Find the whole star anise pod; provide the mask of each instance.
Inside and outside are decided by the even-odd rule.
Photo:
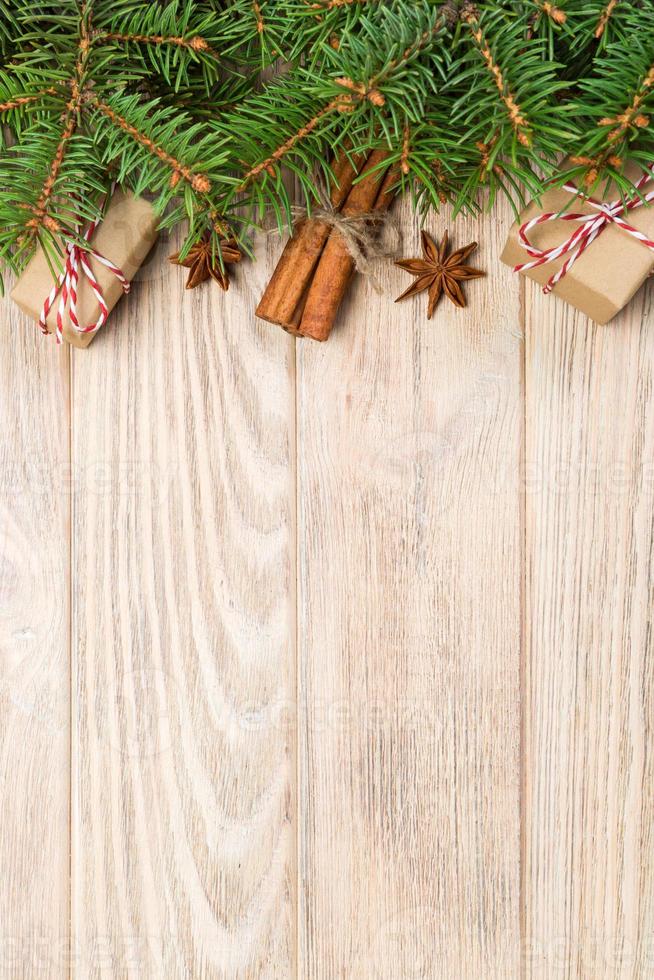
[[[205,235],[202,240],[193,246],[185,258],[180,259],[180,252],[170,257],[169,261],[190,269],[186,284],[186,289],[191,289],[210,278],[214,279],[223,290],[227,290],[229,286],[229,276],[226,268],[221,268],[218,258],[213,256],[210,235]],[[224,264],[240,262],[242,256],[235,240],[232,238],[220,240],[220,249]]]
[[[485,272],[466,265],[465,261],[478,245],[474,242],[448,255],[448,234],[446,230],[439,247],[424,229],[421,234],[424,259],[417,258],[398,261],[394,264],[416,276],[416,280],[395,302],[414,295],[424,290],[428,290],[428,319],[431,319],[434,310],[443,293],[458,307],[466,307],[466,299],[460,284],[464,281],[484,276]]]

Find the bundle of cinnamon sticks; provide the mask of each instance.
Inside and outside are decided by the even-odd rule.
[[[256,311],[256,316],[281,326],[290,333],[322,341],[327,340],[356,267],[356,261],[346,240],[338,229],[338,223],[316,217],[302,219],[287,244]],[[329,194],[332,210],[347,219],[368,215],[378,217],[388,210],[394,198],[397,175],[393,170],[381,166],[388,157],[388,151],[373,150],[366,158],[354,158],[343,151],[334,160],[332,167],[336,180]]]

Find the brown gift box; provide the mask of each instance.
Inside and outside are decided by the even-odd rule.
[[[600,324],[605,324],[628,303],[654,267],[654,251],[613,223],[609,223],[581,255],[554,288],[552,292]],[[579,213],[597,213],[596,209],[559,187],[543,192],[540,203],[535,201],[528,205],[511,229],[500,260],[512,267],[531,260],[529,253],[521,246],[518,233],[522,224],[539,214],[564,210]],[[532,244],[540,250],[563,244],[580,225],[573,221],[552,220],[533,227],[527,234]],[[654,239],[654,207],[643,205],[620,215],[632,226]],[[569,254],[523,273],[543,286],[563,264]],[[620,192],[613,183],[607,192],[603,184],[590,195],[596,199],[613,201],[619,199]],[[642,170],[636,166],[626,166],[625,175],[635,183],[642,175]],[[647,193],[652,187],[648,184],[642,191]]]
[[[127,280],[131,281],[156,240],[158,220],[152,207],[147,201],[130,193],[116,190],[105,214],[90,242],[93,248],[120,268]],[[53,273],[43,250],[39,247],[14,286],[11,297],[24,312],[38,322],[44,301],[54,285]],[[77,317],[81,327],[94,323],[99,313],[99,307],[88,280],[80,267],[77,294]],[[90,265],[100,285],[110,312],[124,293],[121,283],[111,271],[91,256]],[[86,348],[97,333],[77,333],[66,314],[63,331],[64,337],[72,346]],[[60,293],[47,316],[48,331],[52,334],[55,329]],[[62,268],[63,260],[56,255],[56,261]]]

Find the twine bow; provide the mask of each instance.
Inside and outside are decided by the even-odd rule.
[[[654,241],[626,221],[623,215],[654,199],[654,189],[643,195],[635,195],[625,201],[621,199],[610,203],[599,201],[581,192],[574,184],[565,183],[563,189],[586,201],[594,210],[590,213],[571,213],[547,212],[536,216],[522,225],[519,230],[520,245],[532,256],[532,260],[515,266],[513,271],[520,272],[551,262],[563,255],[569,255],[559,270],[552,275],[544,287],[543,292],[548,294],[566,274],[580,256],[610,224],[614,224],[654,252]],[[576,221],[580,225],[566,241],[559,245],[548,249],[539,249],[530,242],[527,234],[535,225],[553,220]],[[634,186],[639,191],[654,178],[654,167],[653,163]]]
[[[382,287],[373,270],[373,261],[395,255],[401,242],[401,236],[399,226],[395,218],[386,212],[372,212],[354,215],[346,215],[334,209],[326,191],[320,185],[318,191],[319,207],[311,210],[310,217],[328,224],[339,232],[355,265],[357,271],[367,276],[376,292],[381,292]],[[291,211],[296,225],[308,217],[307,210],[293,205]],[[394,232],[395,242],[384,244],[377,232],[380,227]]]
[[[44,302],[39,319],[39,325],[43,333],[48,334],[47,318],[55,302],[56,298],[60,294],[56,320],[56,343],[61,344],[63,337],[64,314],[70,298],[69,318],[74,330],[81,334],[97,331],[106,321],[109,311],[102,289],[91,267],[89,260],[91,256],[111,271],[121,284],[125,295],[130,291],[130,285],[120,268],[91,246],[84,247],[75,240],[69,239],[65,241],[65,262],[64,267]],[[80,272],[80,267],[87,279],[98,302],[100,311],[97,320],[88,326],[80,326],[77,314],[77,290]],[[83,240],[89,243],[101,219],[101,215],[90,222],[82,236]]]

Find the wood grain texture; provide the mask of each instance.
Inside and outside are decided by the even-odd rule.
[[[0,445],[0,800],[0,976],[11,978],[41,977],[62,978],[69,974],[69,768],[70,760],[69,531],[68,350],[54,351],[42,342],[40,332],[6,299],[0,302],[0,418],[3,424]]]
[[[294,560],[294,418],[292,341],[280,331],[254,322],[253,307],[270,262],[249,271],[226,297],[215,287],[184,294],[183,273],[164,262],[173,244],[162,243],[129,300],[112,315],[112,326],[73,362],[73,459],[78,479],[74,504],[73,868],[72,921],[77,955],[76,977],[289,977],[294,969],[295,913]]]
[[[470,308],[458,311],[444,300],[432,322],[426,321],[426,296],[394,306],[391,299],[409,284],[405,274],[385,264],[381,297],[362,281],[355,285],[329,344],[298,346],[299,657],[300,725],[300,975],[313,978],[506,978],[519,976],[520,726],[521,535],[519,469],[522,444],[521,354],[517,287],[497,259],[510,218],[504,210],[494,220],[457,220],[453,246],[482,241],[474,263],[493,272],[489,279],[469,284]],[[418,227],[405,209],[405,255],[419,254]],[[433,217],[428,225],[439,238],[450,219]]]
[[[633,980],[654,977],[654,666],[652,662],[652,518],[654,498],[654,342],[651,287],[642,289],[626,311],[604,328],[595,325],[554,299],[545,299],[529,285],[526,327],[526,443],[527,619],[525,661],[525,941],[527,976]]]
[[[475,261],[490,276],[468,284],[469,309],[442,306],[428,323],[425,297],[392,305],[410,280],[386,263],[379,295],[363,279],[354,284],[329,344],[295,342],[252,312],[283,243],[268,236],[226,297],[212,286],[185,295],[182,276],[165,262],[175,244],[162,242],[100,337],[84,352],[59,351],[5,301],[1,301],[0,446],[0,977],[259,980],[650,980],[654,975],[654,673],[651,631],[654,488],[654,348],[651,284],[609,327],[597,327],[529,284],[523,290],[498,258],[511,218],[502,208],[489,219],[455,221],[453,243],[483,242]],[[405,208],[403,255],[419,253],[418,229]],[[450,220],[446,214],[427,223],[438,238]]]

